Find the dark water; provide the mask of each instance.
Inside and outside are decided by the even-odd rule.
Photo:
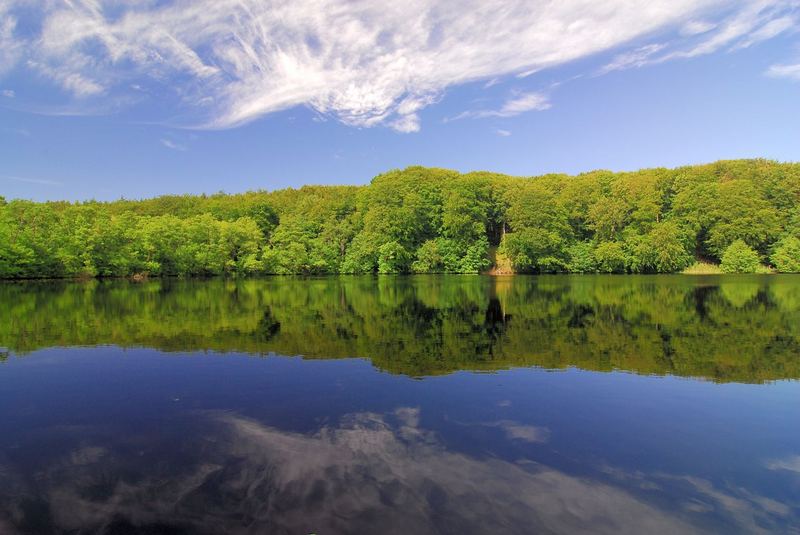
[[[0,284],[0,533],[587,533],[798,532],[800,517],[800,276],[659,277],[549,276],[508,278],[452,277],[298,279]]]

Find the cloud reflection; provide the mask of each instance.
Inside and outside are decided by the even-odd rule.
[[[700,479],[674,476],[655,476],[662,481],[680,480],[689,487],[685,506],[667,510],[646,497],[647,492],[658,492],[659,486],[641,484],[636,494],[610,482],[648,479],[643,475],[615,471],[606,481],[568,474],[531,461],[512,462],[494,457],[478,458],[449,449],[436,434],[421,427],[418,408],[401,408],[390,414],[360,413],[347,415],[336,425],[326,425],[309,434],[281,430],[232,413],[201,413],[198,434],[189,433],[167,453],[160,444],[154,461],[148,452],[147,437],[126,437],[109,444],[86,443],[86,439],[38,469],[32,478],[17,476],[6,462],[0,463],[0,533],[17,533],[36,516],[56,530],[106,533],[125,528],[135,530],[174,528],[200,533],[371,533],[511,533],[534,532],[575,533],[699,533],[696,520],[720,507],[734,508],[739,530],[765,525],[763,514],[788,515],[788,508],[772,501],[755,516],[760,496],[731,496]],[[506,421],[497,424],[511,438],[539,442],[547,439],[547,430]]]

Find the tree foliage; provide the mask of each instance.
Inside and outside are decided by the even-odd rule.
[[[787,236],[777,243],[771,259],[776,268],[781,272],[792,273],[800,273],[800,239],[795,236]]]
[[[416,272],[478,273],[487,269],[496,253],[518,272],[612,272],[651,273],[680,271],[697,260],[719,264],[733,243],[743,242],[761,262],[770,261],[779,271],[797,271],[797,241],[800,231],[800,165],[758,160],[736,160],[696,166],[617,173],[599,170],[574,176],[557,175],[521,178],[483,172],[461,174],[451,170],[417,167],[383,173],[366,186],[312,186],[268,192],[260,191],[234,195],[168,196],[136,201],[66,203],[0,199],[0,278],[120,277],[141,274],[156,276],[200,276],[265,274],[395,273]],[[755,264],[736,262],[736,269],[761,269]]]
[[[720,265],[721,270],[726,273],[751,273],[757,271],[760,264],[758,253],[740,239],[728,246],[722,257],[722,261]]]

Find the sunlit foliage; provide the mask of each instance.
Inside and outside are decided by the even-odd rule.
[[[0,278],[122,277],[136,275],[165,276],[202,276],[264,274],[404,273],[478,273],[491,268],[494,259],[501,258],[516,272],[573,272],[652,273],[681,271],[698,261],[718,265],[732,245],[741,243],[754,252],[759,262],[737,263],[736,270],[762,270],[767,263],[779,271],[799,271],[798,240],[800,229],[800,164],[785,164],[763,160],[738,160],[672,169],[653,169],[621,173],[595,171],[576,176],[554,175],[526,178],[479,172],[465,174],[443,169],[412,167],[379,175],[367,186],[313,186],[269,192],[260,191],[234,195],[168,196],[139,201],[66,203],[0,199]]]
[[[755,251],[742,240],[736,240],[724,250],[720,266],[721,270],[726,273],[752,273],[759,269],[759,256]]]

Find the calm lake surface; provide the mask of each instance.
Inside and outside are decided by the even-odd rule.
[[[800,532],[800,276],[573,276],[505,277],[445,276],[130,282],[37,282],[0,284],[0,534],[33,533],[300,533],[705,533]]]

